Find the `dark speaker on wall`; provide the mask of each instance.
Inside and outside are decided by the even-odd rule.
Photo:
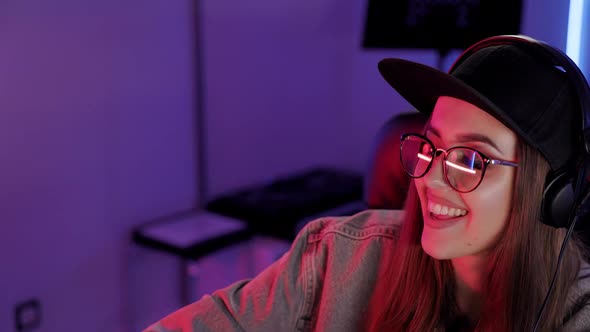
[[[369,0],[364,32],[363,47],[368,48],[418,48],[437,49],[443,52],[452,49],[464,49],[475,42],[490,36],[504,34],[520,34],[522,0]]]

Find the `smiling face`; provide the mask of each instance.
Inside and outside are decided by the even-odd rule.
[[[432,257],[438,259],[450,259],[469,256],[485,256],[495,244],[509,217],[514,180],[516,168],[496,165],[489,165],[479,186],[473,191],[466,193],[456,192],[446,181],[443,173],[442,156],[437,157],[427,174],[414,180],[420,200],[424,224],[421,240],[423,250]],[[492,116],[475,106],[461,100],[449,97],[440,97],[435,106],[429,123],[426,128],[426,135],[438,149],[447,149],[457,146],[464,146],[476,149],[492,159],[516,161],[517,135]]]

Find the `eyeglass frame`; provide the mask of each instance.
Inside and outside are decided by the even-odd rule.
[[[400,163],[405,172],[412,178],[423,178],[430,170],[436,157],[443,155],[443,162],[446,163],[449,152],[459,148],[474,151],[483,161],[483,169],[479,180],[473,189],[465,191],[458,190],[457,188],[450,183],[447,173],[447,167],[442,167],[445,180],[450,187],[454,190],[461,193],[468,193],[477,189],[483,180],[487,168],[490,164],[493,165],[518,167],[518,163],[510,161],[490,158],[485,154],[476,149],[465,146],[454,146],[446,150],[436,148],[433,142],[424,135],[415,133],[406,133],[401,135],[400,146]],[[412,136],[419,138],[423,140],[430,145],[432,151],[431,155],[431,159],[423,174],[419,176],[413,176],[406,168],[403,161],[403,144],[405,140]]]

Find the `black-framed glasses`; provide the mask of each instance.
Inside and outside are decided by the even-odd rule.
[[[446,182],[455,190],[462,193],[470,192],[476,189],[482,181],[488,165],[496,165],[516,167],[519,165],[511,161],[492,159],[481,152],[472,148],[461,146],[452,147],[446,150],[442,149],[437,149],[429,139],[419,134],[409,133],[401,136],[400,153],[400,159],[402,166],[408,175],[413,178],[418,178],[422,177],[430,170],[434,159],[438,156],[443,155],[443,171]]]

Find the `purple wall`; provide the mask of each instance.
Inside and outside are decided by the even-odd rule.
[[[178,261],[165,256],[130,247],[128,239],[130,229],[141,222],[190,208],[196,202],[193,64],[191,60],[193,23],[189,1],[139,0],[88,0],[24,1],[11,0],[0,2],[0,153],[2,157],[0,165],[0,261],[4,262],[0,282],[0,331],[13,331],[12,305],[30,297],[40,297],[44,312],[44,331],[133,331],[177,306]],[[208,133],[208,181],[212,195],[319,164],[363,170],[374,132],[391,114],[410,108],[379,77],[375,64],[383,57],[400,56],[435,65],[436,53],[427,51],[367,51],[359,48],[366,0],[328,0],[305,2],[290,0],[261,0],[255,1],[201,0],[205,74],[205,101]],[[526,1],[523,32],[565,47],[567,1]]]
[[[3,45],[0,54],[0,182],[0,260],[3,266],[0,281],[0,331],[13,331],[13,305],[30,297],[39,297],[43,307],[43,331],[128,331],[130,274],[126,266],[137,266],[142,260],[128,250],[129,231],[132,226],[152,218],[190,208],[196,199],[194,164],[193,119],[192,25],[188,1],[60,1],[3,1],[0,7],[0,39]],[[178,278],[172,277],[163,283],[177,282]]]

